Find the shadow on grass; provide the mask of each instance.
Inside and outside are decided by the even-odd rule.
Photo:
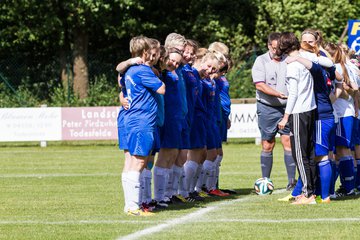
[[[331,201],[345,201],[358,199],[360,198],[360,194],[356,194],[358,195],[353,195],[341,197],[335,199],[331,199]]]
[[[228,196],[224,197],[212,196],[206,197],[204,201],[200,201],[183,203],[176,203],[170,204],[168,208],[160,210],[155,210],[158,211],[174,211],[187,209],[194,208],[202,208],[206,207],[209,203],[221,202],[221,201],[237,199],[249,195],[255,195],[254,189],[247,188],[243,189],[231,189],[237,193],[235,194],[231,194]]]

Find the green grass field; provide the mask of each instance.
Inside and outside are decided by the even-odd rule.
[[[360,199],[350,199],[334,201],[330,204],[299,206],[278,202],[278,198],[288,194],[283,189],[287,183],[280,145],[276,146],[275,159],[272,175],[276,190],[271,196],[258,196],[252,193],[253,183],[260,175],[259,156],[260,148],[247,140],[240,143],[235,142],[223,146],[225,155],[221,169],[220,187],[235,189],[239,194],[224,198],[212,198],[203,203],[191,203],[180,205],[173,205],[167,210],[159,212],[153,217],[140,218],[126,216],[123,212],[123,197],[121,185],[121,175],[123,155],[117,148],[116,143],[108,142],[97,144],[78,143],[70,144],[50,143],[48,147],[41,148],[33,144],[3,144],[0,148],[0,239],[120,239],[124,236],[128,239],[334,239],[358,239],[360,235]]]

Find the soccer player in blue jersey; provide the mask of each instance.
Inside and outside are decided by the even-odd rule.
[[[154,145],[150,155],[148,157],[146,166],[141,173],[141,185],[140,199],[141,207],[143,211],[152,211],[156,206],[152,200],[152,168],[154,164],[154,159],[157,152],[158,154],[160,147],[160,128],[163,124],[164,120],[164,102],[163,95],[152,92],[154,98],[155,98],[158,108],[157,107],[156,125],[154,133]],[[150,66],[157,77],[160,77],[160,73],[155,67],[160,58],[168,53],[161,51],[160,41],[149,37],[151,48],[149,53],[155,57],[148,58],[150,59],[144,64]]]
[[[129,172],[131,161],[131,157],[129,151],[128,152],[127,139],[126,128],[124,124],[124,116],[125,112],[128,108],[128,106],[127,95],[125,86],[124,77],[123,79],[119,73],[118,79],[118,83],[121,90],[119,97],[121,105],[118,115],[117,120],[118,129],[118,133],[119,149],[124,151],[124,164],[122,176],[122,186],[124,190],[124,194],[128,193],[125,191],[126,183],[126,177],[128,170]],[[124,211],[127,212],[128,206],[127,207],[127,202],[125,201]],[[126,195],[124,199],[127,199]]]
[[[136,53],[134,57],[122,62],[117,65],[116,70],[119,71],[119,76],[118,81],[121,88],[120,99],[122,106],[119,113],[118,120],[119,148],[124,149],[125,157],[124,173],[128,171],[128,164],[131,160],[130,154],[127,147],[127,140],[126,129],[124,125],[124,111],[128,110],[129,106],[124,79],[122,76],[124,73],[130,66],[144,63],[141,56],[135,56],[143,53],[142,51],[137,49],[132,49],[129,51]],[[147,165],[141,173],[140,178],[140,201],[143,211],[152,211],[153,207],[152,204],[152,193],[151,186],[152,174],[151,170],[153,165],[155,155],[159,148],[160,148],[158,128],[156,128],[154,134],[154,148],[151,155],[148,158]],[[145,64],[151,67],[155,65],[158,62],[160,49],[160,41],[149,37],[150,49],[150,54],[152,57],[147,60]],[[163,96],[159,94],[153,94],[153,95],[157,102],[158,107],[157,116],[157,126],[161,126],[163,123]],[[158,71],[153,67],[152,69],[157,76],[159,75]],[[136,47],[137,45],[133,43],[132,47]]]
[[[217,181],[216,185],[218,189],[218,182],[220,170],[220,166],[223,158],[223,152],[221,142],[227,142],[227,131],[230,127],[231,123],[229,119],[231,102],[229,92],[229,84],[225,76],[225,75],[231,66],[231,61],[229,52],[229,48],[222,42],[214,42],[209,45],[209,51],[217,51],[223,54],[227,60],[225,65],[220,68],[219,73],[214,77],[216,84],[217,89],[219,93],[220,101],[220,122],[219,120],[220,128],[219,126],[220,132],[220,146],[217,150],[217,157],[215,161],[216,174],[215,174]],[[234,191],[230,190],[221,190],[227,193],[234,193]]]
[[[219,77],[218,71],[212,74],[209,78],[202,79],[203,92],[202,92],[205,105],[206,111],[206,122],[205,120],[207,130],[206,135],[207,133],[206,144],[207,152],[205,161],[203,163],[203,169],[200,175],[198,182],[196,186],[196,191],[199,193],[204,185],[206,190],[210,195],[221,196],[228,196],[229,194],[223,192],[216,188],[216,161],[218,156],[217,151],[221,146],[220,129],[220,124],[221,119],[220,112],[220,103],[219,90],[216,85],[214,77]],[[227,61],[223,54],[217,51],[211,51],[216,57],[219,62],[219,68],[221,68],[227,64]]]
[[[154,170],[155,175],[154,176],[154,199],[161,204],[165,205],[168,200],[164,198],[166,197],[170,198],[173,194],[165,195],[166,194],[165,190],[167,186],[169,172],[176,160],[181,144],[181,134],[182,114],[180,110],[181,106],[179,84],[179,78],[175,71],[181,62],[182,54],[178,49],[168,49],[169,55],[166,64],[166,70],[162,72],[161,77],[167,88],[166,94],[164,96],[165,113],[164,124],[160,130],[160,149]]]
[[[201,168],[199,167],[206,158],[206,141],[207,137],[206,120],[206,106],[204,103],[206,100],[207,95],[202,93],[203,89],[201,84],[199,84],[199,91],[198,96],[196,100],[194,111],[194,118],[191,126],[190,139],[190,149],[188,153],[188,158],[184,166],[185,180],[185,193],[187,198],[196,198],[200,200],[199,196],[194,193],[197,180],[197,176],[199,175]],[[200,48],[197,52],[197,58],[193,66],[193,72],[195,76],[199,81],[199,83],[201,79],[209,78],[211,74],[215,73],[219,68],[219,61],[215,54],[211,53],[206,50]],[[199,54],[202,52],[204,54]]]
[[[117,66],[116,70],[119,71],[118,78],[118,83],[121,90],[119,97],[121,105],[122,105],[119,112],[117,120],[118,127],[118,131],[119,149],[124,151],[125,159],[122,177],[122,185],[124,190],[125,198],[125,202],[124,211],[127,212],[128,208],[126,199],[127,199],[125,188],[127,185],[126,183],[127,179],[126,177],[131,165],[131,156],[128,150],[127,139],[127,130],[124,123],[124,115],[126,110],[128,110],[129,106],[127,98],[127,94],[126,90],[125,81],[123,77],[122,77],[127,68],[135,64],[139,64],[143,63],[143,59],[141,58],[143,51],[143,46],[140,44],[136,44],[136,42],[140,42],[145,39],[143,39],[140,37],[133,39],[130,43],[130,51],[134,57],[128,60],[121,63]]]
[[[354,117],[357,117],[358,111],[357,99],[350,96],[358,91],[358,87],[355,81],[349,74],[348,66],[346,64],[346,59],[344,54],[338,45],[329,43],[327,44],[325,49],[329,52],[335,62],[336,70],[342,77],[343,81],[341,82],[344,89],[339,97],[333,104],[333,105],[338,122],[336,130],[335,145],[336,143],[336,159],[339,164],[339,168],[341,187],[337,190],[336,195],[330,197],[336,198],[355,194],[354,161],[351,151],[352,140],[352,136]]]
[[[150,66],[144,65],[134,65],[129,68],[124,75],[125,83],[129,105],[129,109],[125,112],[124,119],[124,123],[127,128],[127,141],[128,147],[131,157],[131,163],[128,171],[126,175],[126,186],[124,190],[128,209],[127,212],[130,215],[146,215],[140,208],[139,204],[140,188],[140,174],[146,164],[146,160],[153,147],[154,141],[154,132],[156,123],[157,105],[156,101],[152,94],[155,92],[161,94],[165,94],[165,86],[153,72]],[[141,56],[144,62],[152,62],[156,55],[150,53],[151,44],[148,38],[144,37],[134,37],[129,45],[137,45],[137,49],[140,49],[142,54]],[[133,56],[136,53],[131,52]]]
[[[169,50],[171,49],[172,53],[169,56],[167,63],[167,68],[170,69],[164,77],[169,80],[172,79],[178,79],[174,82],[175,84],[173,90],[177,92],[177,99],[176,104],[178,104],[179,108],[170,109],[171,107],[169,104],[165,114],[165,121],[161,136],[163,138],[161,141],[161,147],[158,158],[155,164],[154,171],[154,196],[156,201],[163,207],[167,207],[167,204],[171,202],[170,199],[174,194],[173,192],[174,170],[173,166],[178,155],[181,144],[181,140],[180,136],[182,127],[182,123],[176,123],[170,124],[170,119],[175,117],[178,121],[182,122],[185,116],[184,111],[186,103],[183,96],[184,94],[184,84],[179,72],[175,71],[180,63],[185,44],[185,37],[176,33],[171,33],[166,38],[164,46]],[[170,130],[180,131],[180,133],[173,136],[173,139],[169,139],[171,134]],[[173,117],[169,110],[175,110],[176,113]],[[175,176],[180,175],[175,169]],[[168,95],[168,101],[171,96],[170,92]],[[167,105],[165,99],[165,108]],[[179,55],[180,59],[178,59]]]
[[[190,125],[193,120],[194,108],[196,99],[198,92],[198,81],[194,75],[193,70],[191,66],[194,63],[196,55],[195,55],[198,48],[198,44],[195,40],[186,39],[186,43],[182,57],[182,63],[178,70],[179,72],[180,70],[185,84],[186,97],[187,109],[187,113],[183,122],[182,127],[182,145],[180,151],[173,167],[173,179],[172,183],[173,189],[173,193],[177,193],[173,197],[173,201],[180,201],[184,202],[186,200],[182,194],[184,191],[184,171],[183,166],[187,160],[187,156],[188,150],[190,143]]]

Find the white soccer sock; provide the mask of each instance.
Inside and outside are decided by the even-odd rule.
[[[127,174],[129,173],[125,172],[122,172],[122,177],[121,182],[122,180],[122,186],[124,194],[124,212],[126,213],[128,210],[128,193],[127,178]]]
[[[222,162],[223,157],[222,155],[218,155],[215,161],[215,186],[216,188],[216,183],[217,183],[219,178],[220,172],[221,160]]]
[[[212,186],[210,186],[214,180],[215,176],[215,162],[209,160],[205,160],[204,164],[203,165],[204,176],[203,181],[203,186],[205,183],[207,190],[213,190]],[[201,189],[200,187],[199,192]]]
[[[134,171],[129,171],[127,175],[126,183],[128,187],[128,210],[133,211],[139,209],[139,205],[140,187],[140,172]]]
[[[145,168],[140,174],[140,189],[139,200],[139,204],[142,204],[144,202],[145,192],[145,170],[144,172]]]
[[[172,195],[174,195],[178,193],[179,185],[180,178],[182,174],[182,167],[179,167],[175,165],[174,164],[172,168],[173,172],[173,176],[172,189]]]
[[[165,197],[171,198],[171,197],[173,194],[172,188],[174,177],[173,173],[173,169],[171,168],[169,169],[167,169],[167,179],[166,183]]]
[[[215,190],[216,188],[216,180],[217,182],[216,173],[216,164],[217,163],[213,162],[213,166],[211,168],[208,173],[209,173],[206,183],[206,188],[209,190]]]
[[[162,167],[154,166],[154,198],[156,201],[160,201],[163,200],[165,193],[166,181],[167,169]]]
[[[194,184],[194,190],[196,191],[200,191],[204,183],[205,170],[204,172],[203,168],[203,164],[199,164],[193,184]]]
[[[152,174],[151,170],[145,168],[143,171],[145,172],[144,175],[145,189],[143,198],[143,202],[148,203],[150,203],[152,200],[152,188],[151,184],[152,178]]]
[[[186,190],[186,185],[185,174],[184,167],[182,167],[181,170],[181,175],[179,181],[179,188],[178,193],[184,197],[187,197],[188,195],[187,191]]]
[[[194,161],[188,160],[184,165],[185,183],[185,189],[186,193],[185,193],[184,197],[188,197],[189,192],[192,191],[193,191],[193,186],[194,186],[193,182],[195,177],[196,177],[196,174],[199,164]]]

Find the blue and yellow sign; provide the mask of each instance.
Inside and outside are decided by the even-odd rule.
[[[360,53],[360,20],[348,20],[348,47],[355,50],[357,55],[359,55]]]

